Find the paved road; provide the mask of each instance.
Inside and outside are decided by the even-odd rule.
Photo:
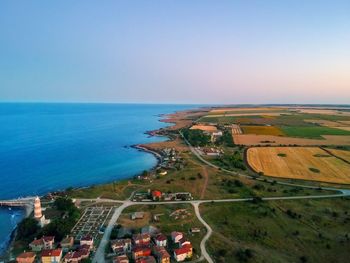
[[[106,246],[107,246],[110,239],[110,236],[114,226],[123,210],[132,204],[130,201],[124,201],[124,203],[120,206],[116,208],[109,222],[107,227],[101,240],[98,248],[95,254],[93,261],[95,263],[104,263],[105,261],[105,256]]]
[[[202,162],[214,168],[219,169],[226,172],[234,175],[248,178],[271,183],[273,182],[280,185],[299,187],[303,188],[314,189],[319,189],[321,188],[317,186],[313,186],[294,183],[283,182],[275,179],[271,180],[271,179],[255,177],[253,178],[252,176],[233,171],[222,168],[204,159],[194,146],[192,146],[183,135],[180,131],[180,134],[187,145],[193,154]],[[344,189],[329,187],[323,187],[320,189],[326,190],[341,192],[345,194],[350,193],[350,189]]]
[[[200,246],[201,250],[201,258],[195,261],[197,262],[204,258],[210,263],[213,262],[208,253],[205,246],[206,242],[210,237],[212,233],[212,229],[204,220],[201,216],[199,209],[199,205],[203,203],[213,203],[232,202],[244,202],[251,201],[255,198],[220,199],[216,200],[203,200],[181,201],[170,201],[148,202],[133,202],[129,200],[121,201],[122,200],[102,199],[97,198],[95,199],[81,199],[77,198],[77,200],[82,201],[100,202],[123,203],[114,212],[112,217],[105,231],[94,257],[93,262],[98,263],[105,263],[105,253],[106,247],[110,238],[111,232],[119,217],[124,209],[130,206],[138,205],[151,204],[159,205],[166,204],[192,204],[195,210],[196,215],[199,220],[207,229],[207,233],[201,242]],[[289,200],[312,199],[335,198],[350,196],[350,190],[349,192],[330,195],[318,195],[296,196],[268,197],[261,198],[265,201],[282,200]]]
[[[201,258],[205,258],[209,263],[214,263],[212,259],[208,253],[206,249],[206,243],[207,241],[210,237],[212,233],[213,232],[211,228],[204,220],[201,216],[200,214],[199,207],[200,202],[193,202],[192,204],[194,207],[195,213],[200,222],[206,227],[207,231],[206,235],[205,235],[200,244],[201,254]]]

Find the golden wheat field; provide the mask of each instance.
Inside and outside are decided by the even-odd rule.
[[[317,147],[254,147],[247,150],[247,161],[252,169],[257,172],[262,172],[267,176],[283,178],[298,179],[343,184],[350,184],[350,165],[347,163],[329,154],[325,151]]]
[[[341,150],[335,149],[327,149],[327,151],[328,151],[332,154],[349,162],[350,162],[350,151]],[[350,171],[349,172],[350,174]]]

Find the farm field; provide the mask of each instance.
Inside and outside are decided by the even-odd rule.
[[[205,125],[194,125],[189,129],[196,129],[204,131],[213,132],[217,131],[217,128],[215,126]]]
[[[317,124],[322,126],[331,127],[338,127],[342,126],[347,127],[345,126],[350,126],[350,124],[347,124],[340,121],[334,121],[318,119],[314,120],[315,119],[306,119],[305,121],[310,123]]]
[[[243,134],[239,134],[237,135],[233,135],[233,139],[235,144],[240,145],[252,146],[257,145],[295,145],[304,146],[325,145],[350,145],[350,136],[325,135],[321,137],[324,139],[316,139],[296,138],[279,136],[265,135]]]
[[[337,110],[331,109],[299,109],[298,112],[312,114],[316,114],[333,115],[350,116],[350,112]]]
[[[328,151],[332,154],[349,162],[350,162],[350,151],[343,150],[333,149],[325,149]]]
[[[283,136],[284,134],[278,127],[272,126],[241,126],[242,129],[244,134],[248,134],[265,135],[270,135],[279,136]]]
[[[255,115],[260,114],[264,116],[281,116],[283,114],[290,114],[292,113],[284,112],[263,112],[259,111],[261,112],[250,112],[232,113],[214,114],[207,115],[206,117],[216,117],[233,116],[257,116]]]
[[[350,165],[347,163],[335,157],[330,155],[325,151],[317,147],[257,147],[247,149],[247,160],[251,168],[256,172],[262,172],[267,176],[294,179],[298,179],[341,184],[350,184]]]
[[[216,114],[235,113],[239,113],[258,112],[262,112],[271,111],[269,112],[278,111],[285,111],[286,109],[278,107],[237,107],[233,108],[222,108],[214,109],[209,112],[209,114]]]
[[[317,126],[301,127],[303,126],[282,126],[281,129],[286,136],[292,137],[311,138],[322,139],[322,135],[350,135],[350,131],[342,130],[334,128]]]

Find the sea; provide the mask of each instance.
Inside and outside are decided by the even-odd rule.
[[[164,137],[152,137],[146,134],[146,131],[158,129],[170,125],[160,121],[160,115],[197,107],[193,105],[161,105],[139,104],[109,104],[39,103],[0,103],[0,200],[45,194],[51,191],[61,190],[71,187],[84,187],[132,177],[156,165],[157,161],[153,155],[130,147],[136,144],[163,141],[168,139]],[[11,233],[16,226],[24,217],[24,210],[18,209],[0,208],[0,254],[4,252],[7,248]]]

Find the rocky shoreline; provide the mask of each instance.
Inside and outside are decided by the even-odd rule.
[[[158,162],[155,166],[148,170],[150,172],[154,171],[159,165],[163,161],[163,157],[161,153],[147,146],[147,144],[137,144],[129,146],[138,150],[153,154],[157,158]],[[0,254],[0,262],[12,260],[11,256],[11,252],[13,248],[14,242],[16,238],[17,226],[11,232],[9,240],[6,245],[7,245],[7,249],[4,249],[3,253]],[[151,137],[156,136],[162,136],[166,137],[170,140],[172,139],[164,133],[174,125],[170,125],[156,130],[148,131],[144,132]],[[159,120],[160,122],[169,123],[176,125],[176,116],[181,112],[177,112],[172,114],[161,114],[157,116],[162,117],[166,117]],[[86,187],[79,187],[74,189],[87,188],[92,186],[88,186]],[[25,218],[31,214],[26,213]],[[59,192],[64,193],[64,191],[54,191]],[[134,175],[137,176],[139,175]]]

